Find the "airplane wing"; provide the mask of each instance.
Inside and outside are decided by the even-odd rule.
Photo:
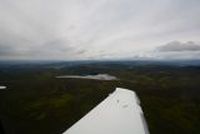
[[[139,104],[140,104],[139,100],[137,96],[133,91],[126,89],[120,88],[116,88],[116,90],[111,94],[103,101],[92,110],[86,115],[65,132],[62,134],[149,134],[148,130],[143,114],[142,110]]]

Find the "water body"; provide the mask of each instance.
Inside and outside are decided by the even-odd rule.
[[[117,80],[117,77],[107,74],[99,74],[95,75],[84,75],[86,76],[78,75],[70,75],[58,76],[55,78],[61,78],[76,79],[87,79],[102,80],[109,81],[113,80]]]
[[[6,86],[0,86],[0,90],[5,90],[6,88]]]

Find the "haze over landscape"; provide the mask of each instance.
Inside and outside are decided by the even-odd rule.
[[[58,0],[54,1],[40,0],[2,0],[0,3],[0,31],[0,59],[3,60],[85,60],[123,59],[199,59],[200,55],[200,43],[199,39],[200,31],[200,0],[156,0],[152,1],[142,0],[101,0],[97,1],[91,0]]]

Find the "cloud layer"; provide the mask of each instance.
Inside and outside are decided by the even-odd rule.
[[[171,40],[176,40],[181,41],[171,43],[159,48],[161,52],[172,51],[191,51],[199,49],[196,43],[193,43],[199,41],[200,30],[200,1],[198,0],[155,0],[153,1],[139,0],[75,0],[19,0],[0,0],[0,59],[29,59],[70,60],[93,59],[111,59],[136,58],[157,58],[162,57],[159,52],[155,55],[150,52],[162,44],[170,41]],[[192,57],[193,53],[190,52],[188,56]],[[195,42],[180,43],[181,42],[191,41]]]
[[[200,60],[200,43],[195,42],[191,41],[185,42],[176,41],[172,41],[164,45],[162,45],[156,48],[152,55],[154,58],[157,57],[159,59],[174,60],[172,59],[187,59],[185,60],[192,59],[196,59]]]
[[[165,45],[158,47],[157,50],[163,52],[165,52],[176,51],[174,52],[178,51],[176,52],[185,51],[200,51],[200,44],[198,44],[192,41],[190,41],[183,43],[178,41],[174,41],[172,42],[171,42]]]

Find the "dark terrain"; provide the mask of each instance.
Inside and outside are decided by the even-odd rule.
[[[84,62],[29,62],[0,62],[0,85],[4,85],[8,87],[7,90],[0,90],[0,133],[11,134],[60,134],[71,126],[105,98],[118,87],[127,88],[136,91],[141,101],[141,103],[149,129],[151,134],[200,134],[200,62],[196,61],[186,62],[187,61],[175,62],[161,62],[139,61],[127,61],[93,62],[86,61]],[[99,73],[106,73],[117,77],[121,80],[113,81],[105,81],[76,79],[56,79],[55,76],[62,75],[78,75],[97,74]]]

